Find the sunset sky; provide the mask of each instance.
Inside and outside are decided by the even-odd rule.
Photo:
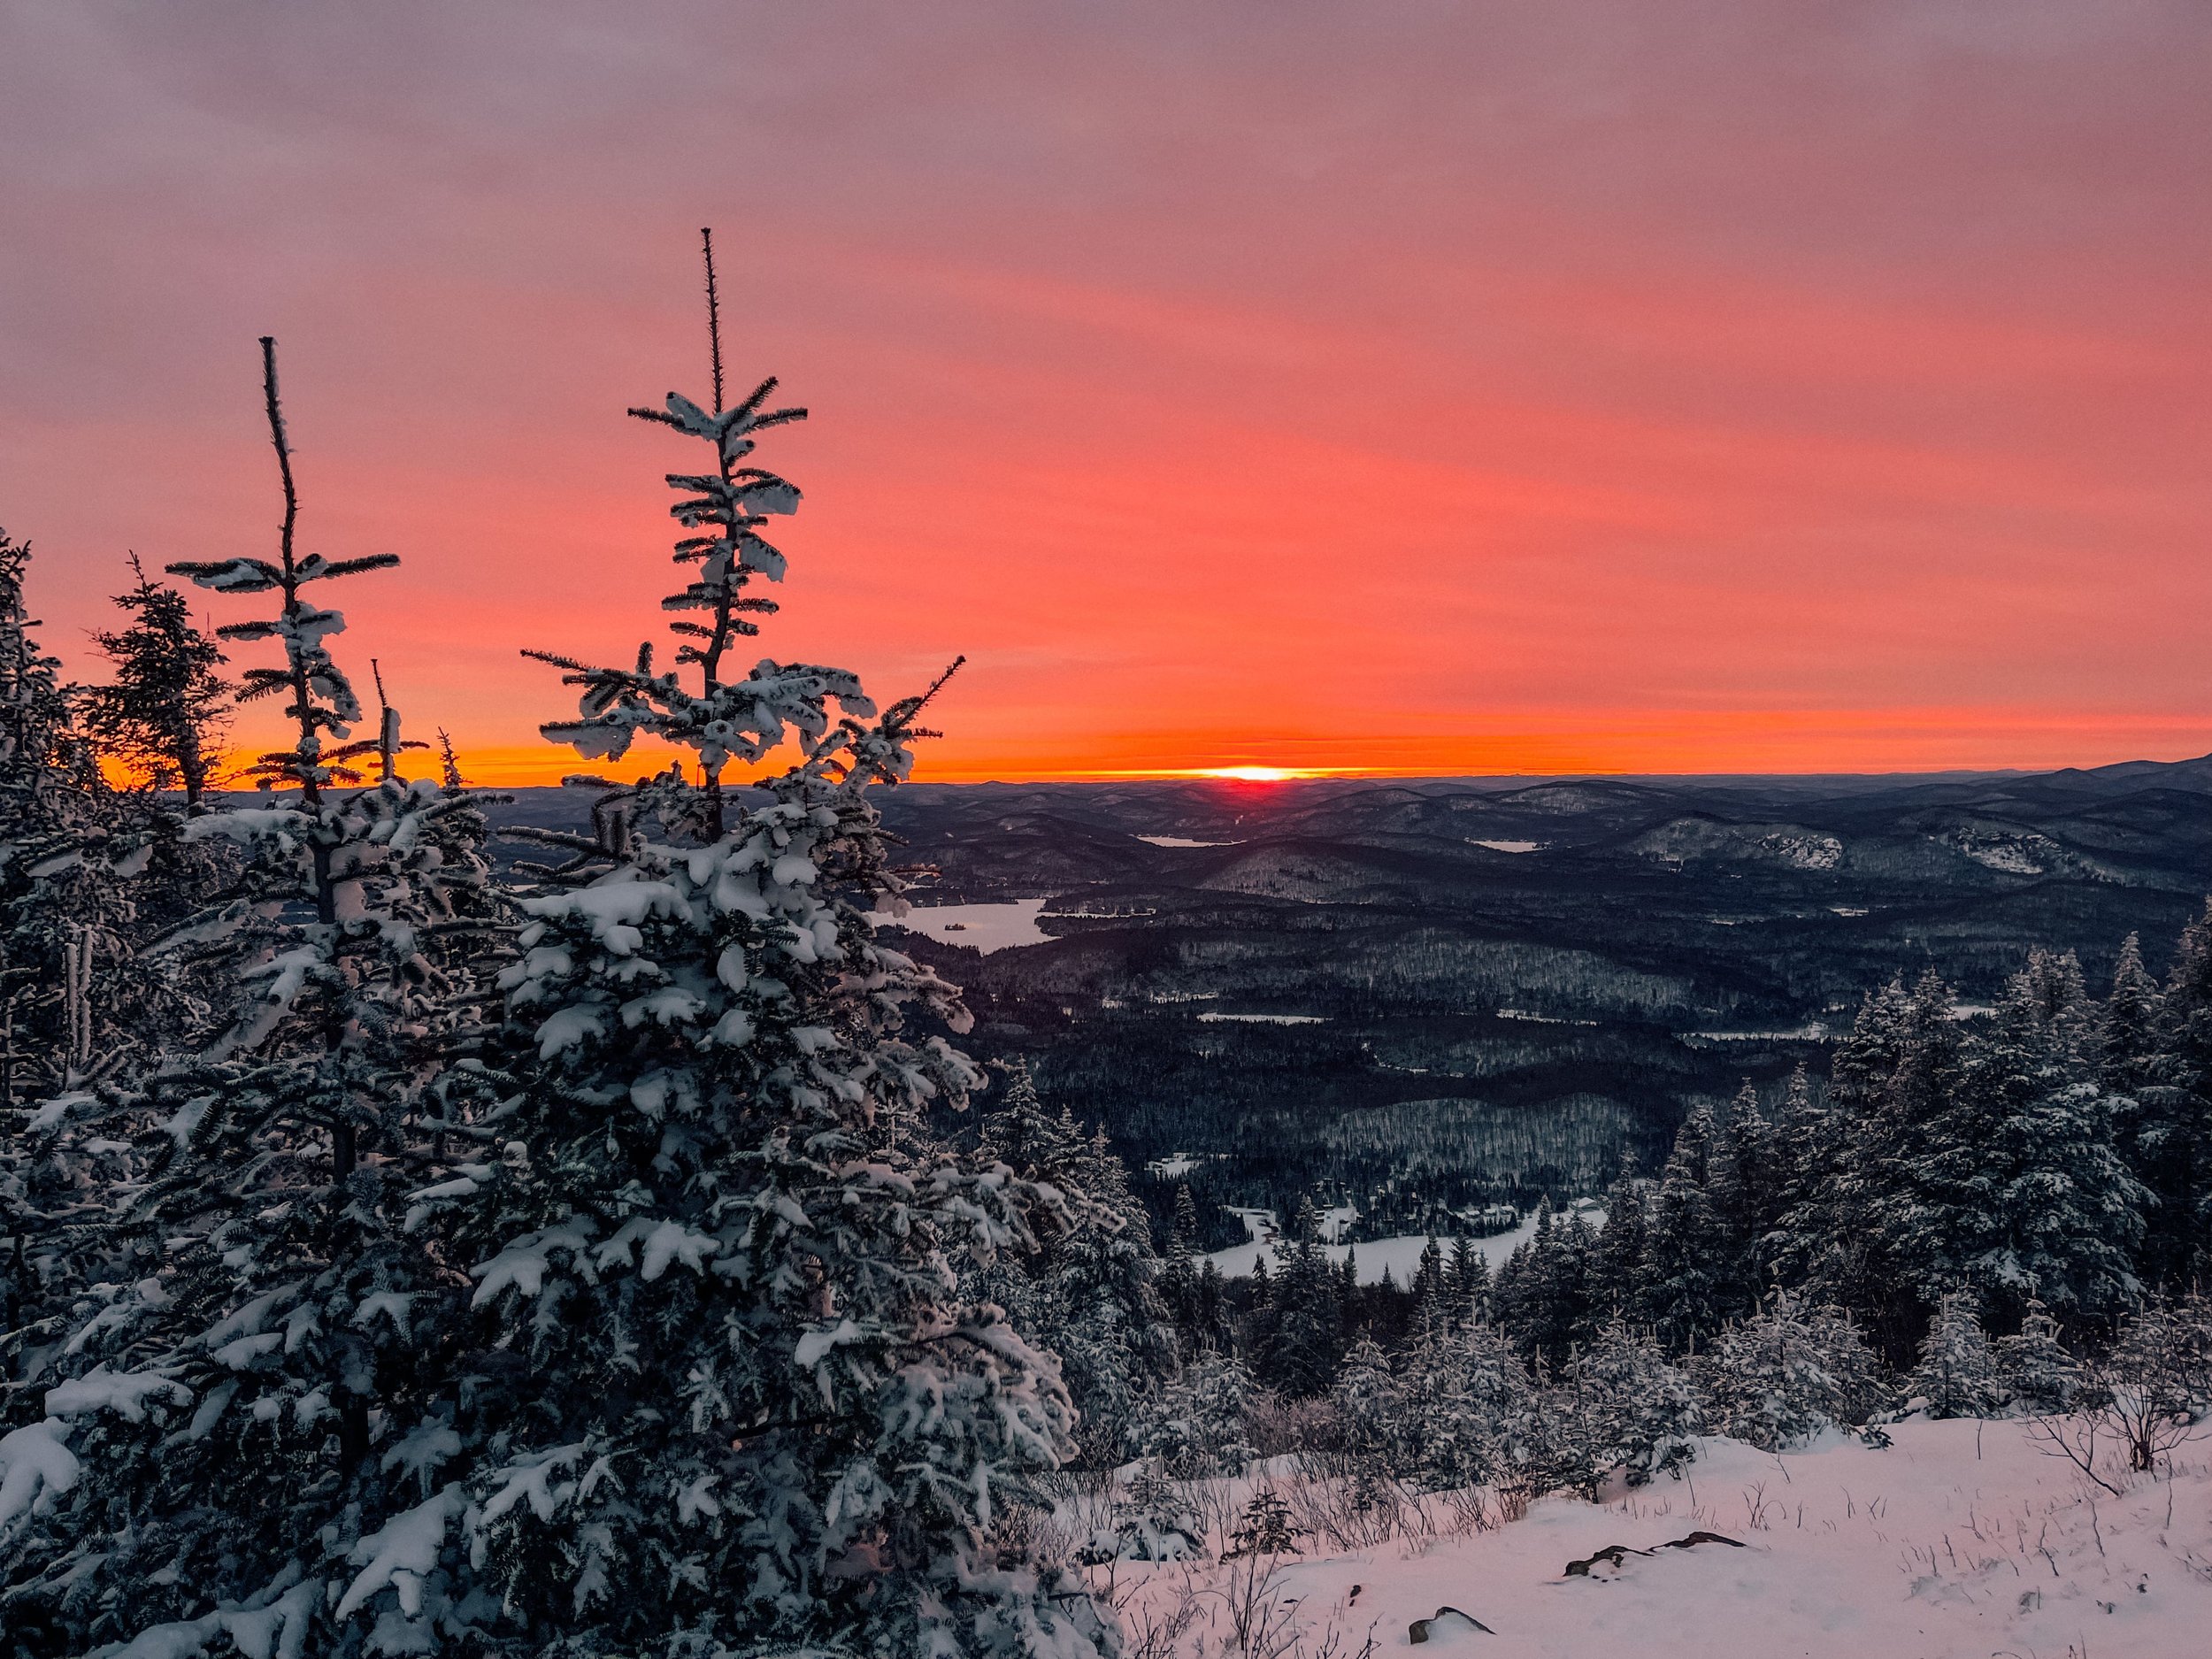
[[[258,404],[257,335],[279,335],[311,550],[401,553],[404,569],[346,584],[346,664],[378,657],[416,736],[449,726],[478,779],[529,782],[574,766],[534,733],[571,705],[521,646],[621,659],[661,629],[670,535],[661,472],[694,463],[684,441],[621,416],[672,388],[705,395],[696,227],[717,227],[734,378],[776,373],[814,419],[763,448],[808,497],[775,536],[793,563],[764,652],[853,666],[888,697],[965,652],[925,776],[1036,778],[1253,765],[1410,772],[1865,770],[2085,764],[2212,750],[2212,16],[2205,0],[1880,4],[1530,0],[1525,4],[131,4],[0,1],[0,524],[38,549],[34,604],[75,671],[133,549],[150,562],[271,551],[279,504]]]

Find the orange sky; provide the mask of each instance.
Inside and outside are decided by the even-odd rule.
[[[379,656],[416,735],[446,724],[485,780],[548,780],[572,764],[534,733],[565,709],[555,678],[517,648],[627,657],[671,583],[661,472],[691,463],[682,442],[620,411],[706,380],[693,262],[696,226],[718,225],[737,373],[775,372],[816,417],[763,452],[808,492],[778,538],[793,565],[764,650],[854,666],[888,697],[965,651],[923,774],[941,779],[1113,774],[1241,764],[1397,772],[1863,770],[2083,764],[2212,749],[2212,10],[2193,4],[1517,4],[574,5],[142,7],[25,0],[0,25],[0,523],[40,549],[35,601],[73,667],[132,548],[151,561],[268,549],[278,509],[255,389],[257,334],[280,335],[311,549],[400,552],[405,569],[347,584],[346,662]]]

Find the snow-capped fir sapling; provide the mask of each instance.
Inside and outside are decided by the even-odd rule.
[[[268,804],[226,807],[188,820],[186,836],[235,845],[242,877],[227,901],[157,944],[221,972],[232,995],[201,1043],[151,1069],[139,1086],[87,1089],[50,1102],[34,1125],[59,1157],[127,1140],[134,1161],[107,1194],[110,1214],[91,1236],[111,1267],[55,1359],[38,1425],[47,1493],[0,1532],[0,1576],[9,1623],[36,1619],[65,1653],[120,1641],[165,1654],[333,1652],[367,1637],[369,1652],[420,1651],[497,1607],[463,1590],[420,1541],[422,1486],[458,1445],[450,1355],[460,1279],[399,1225],[405,1195],[432,1157],[417,1108],[466,1013],[433,942],[442,931],[480,926],[485,876],[472,801],[396,775],[396,726],[349,741],[360,706],[326,644],[344,621],[309,597],[319,583],[396,564],[392,555],[335,561],[296,548],[298,506],[270,340],[263,341],[265,403],[287,507],[277,554],[172,566],[219,594],[276,595],[276,615],[224,627],[227,639],[278,642],[282,664],[248,669],[246,695],[282,697],[295,741],[254,764]],[[352,764],[374,755],[382,780],[357,789]]]
[[[94,633],[93,641],[113,666],[111,683],[86,688],[81,694],[85,719],[89,729],[153,788],[180,790],[188,810],[198,809],[214,768],[233,690],[217,671],[227,660],[218,641],[195,626],[185,594],[151,580],[134,554],[130,565],[137,581],[113,602],[133,618],[128,627]]]
[[[728,407],[674,396],[644,416],[713,450],[706,469],[670,476],[693,580],[671,600],[685,643],[672,671],[557,661],[582,695],[578,718],[548,724],[547,736],[611,762],[646,738],[687,751],[689,764],[603,798],[594,836],[540,836],[573,856],[540,876],[504,985],[509,1026],[529,1063],[500,1164],[422,1195],[433,1228],[470,1268],[480,1337],[500,1361],[480,1382],[469,1459],[447,1469],[443,1520],[524,1627],[601,1653],[743,1650],[1079,1655],[1113,1649],[1111,1627],[1079,1584],[1053,1568],[1001,1563],[984,1541],[992,1517],[1069,1449],[1072,1414],[1056,1367],[991,1307],[959,1297],[956,1263],[1032,1243],[1023,1221],[1044,1198],[1003,1171],[966,1168],[930,1137],[922,1114],[931,1100],[962,1102],[981,1079],[972,1063],[913,1018],[961,1031],[969,1023],[950,985],[875,937],[870,912],[901,902],[870,789],[906,777],[926,695],[876,713],[849,672],[764,659],[735,673],[728,653],[766,607],[745,588],[785,570],[760,526],[799,504],[797,488],[749,462],[759,437],[803,412],[771,405],[773,380]],[[782,751],[789,763],[737,788],[724,772]]]
[[[1902,1384],[1909,1408],[1924,1410],[1931,1417],[1988,1417],[1999,1415],[2008,1398],[1997,1352],[1982,1328],[1973,1292],[1962,1288],[1940,1295],[1921,1347],[1918,1365]]]

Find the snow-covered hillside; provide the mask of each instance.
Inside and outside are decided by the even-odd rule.
[[[1113,1571],[1132,1652],[1154,1659],[1203,1659],[1236,1650],[1239,1621],[1259,1659],[1342,1659],[1408,1650],[1412,1624],[1457,1609],[1428,1628],[1425,1647],[1479,1655],[1635,1655],[1635,1659],[1921,1659],[2055,1658],[2199,1659],[2212,1645],[2212,1443],[2186,1446],[2170,1477],[2103,1472],[2126,1491],[2115,1498],[2039,1448],[2022,1420],[1898,1424],[1886,1450],[1843,1439],[1819,1449],[1771,1455],[1732,1440],[1707,1440],[1687,1474],[1597,1503],[1562,1494],[1540,1500],[1518,1521],[1473,1523],[1438,1503],[1433,1532],[1347,1549],[1309,1533],[1256,1587],[1253,1563],[1118,1563]],[[1283,1484],[1294,1521],[1325,1509],[1293,1478]],[[1736,1540],[1666,1548],[1698,1530]]]

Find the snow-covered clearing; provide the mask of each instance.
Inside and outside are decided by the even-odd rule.
[[[1340,1265],[1348,1254],[1356,1253],[1360,1283],[1379,1283],[1386,1268],[1394,1282],[1402,1286],[1410,1281],[1429,1240],[1426,1234],[1408,1234],[1351,1244],[1326,1243],[1320,1248],[1331,1262]],[[1250,1277],[1263,1253],[1272,1271],[1278,1222],[1271,1210],[1233,1210],[1253,1235],[1251,1242],[1211,1253],[1210,1258],[1225,1279]],[[1514,1248],[1533,1236],[1537,1220],[1532,1213],[1511,1230],[1469,1241],[1494,1271],[1509,1257]],[[1605,1216],[1602,1208],[1585,1199],[1573,1207],[1592,1227],[1602,1227]]]
[[[1038,924],[1048,899],[1037,898],[1002,902],[911,906],[904,918],[895,918],[879,910],[872,918],[878,926],[903,928],[952,944],[965,946],[987,954],[1000,949],[1048,942],[1050,938]]]
[[[1209,1659],[1238,1652],[1240,1623],[1249,1659],[1347,1659],[1408,1650],[1410,1625],[1451,1607],[1488,1629],[1448,1616],[1427,1631],[1427,1646],[1475,1655],[1658,1659],[2200,1659],[2212,1645],[2212,1444],[2186,1445],[2177,1467],[2156,1477],[2102,1470],[2126,1494],[2115,1498],[2037,1447],[2024,1422],[1953,1420],[1895,1425],[1886,1450],[1844,1439],[1823,1448],[1772,1455],[1729,1440],[1706,1440],[1687,1474],[1598,1502],[1554,1494],[1503,1525],[1495,1508],[1430,1498],[1415,1521],[1398,1498],[1395,1525],[1277,1464],[1278,1479],[1234,1482],[1200,1511],[1237,1512],[1256,1485],[1272,1484],[1286,1502],[1302,1554],[1259,1562],[1119,1563],[1091,1572],[1119,1601],[1129,1654],[1148,1659]],[[1695,1531],[1737,1540],[1668,1548]]]
[[[1196,1018],[1202,1023],[1248,1023],[1291,1025],[1325,1023],[1327,1017],[1306,1015],[1209,1011],[1197,1014]]]
[[[1501,840],[1470,838],[1471,844],[1504,854],[1528,854],[1540,849],[1546,843],[1525,840]]]
[[[1169,835],[1142,834],[1134,838],[1156,847],[1173,849],[1204,849],[1241,844],[1233,841],[1200,840]]]

